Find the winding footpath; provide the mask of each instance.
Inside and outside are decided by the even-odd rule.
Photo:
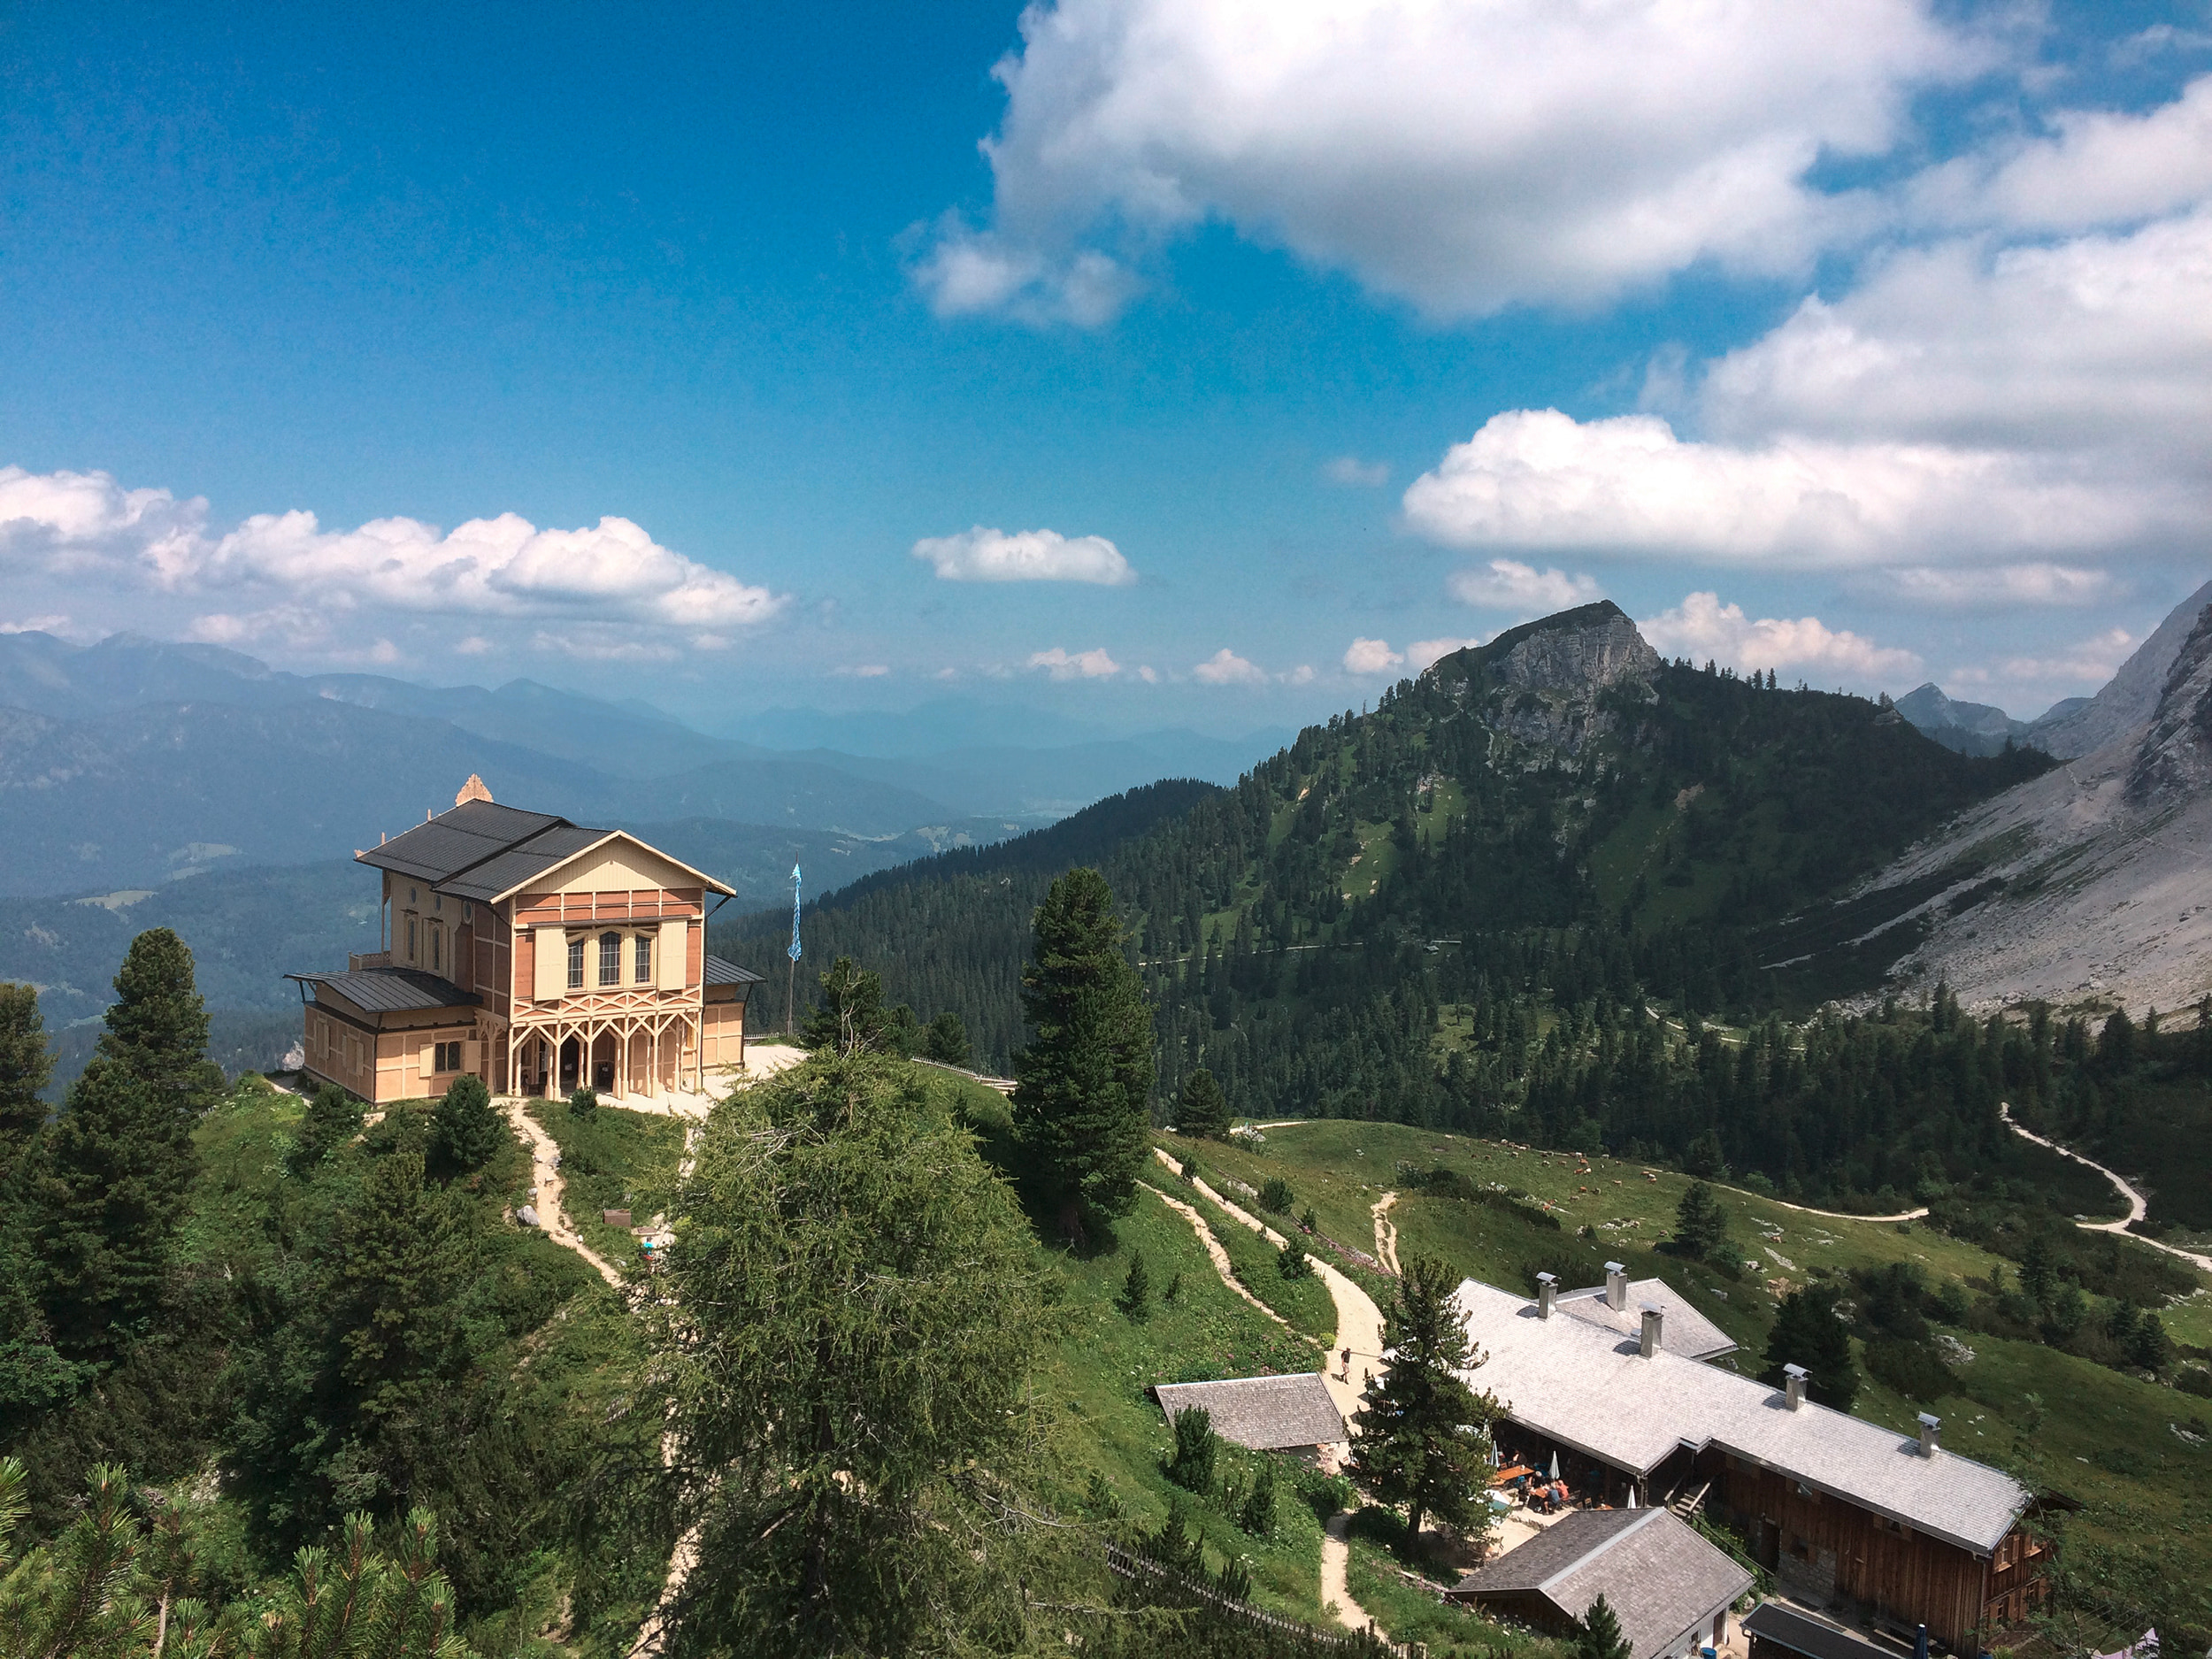
[[[566,1218],[564,1204],[565,1182],[558,1171],[558,1148],[549,1133],[529,1115],[524,1099],[511,1096],[503,1102],[506,1118],[517,1134],[531,1148],[534,1165],[534,1209],[541,1229],[551,1240],[572,1250],[595,1269],[618,1296],[625,1290],[620,1271],[585,1244]]]
[[[1394,1192],[1386,1192],[1371,1208],[1377,1258],[1385,1271],[1394,1278],[1399,1277],[1402,1271],[1396,1252],[1397,1233],[1396,1225],[1386,1219],[1387,1212],[1394,1203],[1397,1194]]]
[[[1338,1317],[1335,1343],[1320,1372],[1330,1396],[1348,1424],[1363,1402],[1364,1391],[1382,1357],[1383,1315],[1375,1302],[1357,1283],[1318,1257],[1308,1257],[1329,1291]],[[1327,1522],[1321,1545],[1320,1601],[1346,1630],[1380,1632],[1380,1626],[1351,1598],[1347,1581],[1349,1556],[1346,1515],[1340,1514]],[[1226,1254],[1196,1208],[1151,1188],[1190,1221],[1226,1285],[1280,1323],[1287,1325],[1233,1279]],[[1286,1239],[1201,1179],[1192,1184],[1229,1217],[1281,1248]],[[1180,1177],[1183,1166],[1164,1150],[1155,1148],[1155,1158]],[[1332,1368],[1348,1348],[1352,1356],[1343,1377]],[[1350,1380],[1356,1368],[1360,1380]]]
[[[2105,1177],[2125,1200],[2130,1213],[2123,1219],[2108,1223],[2077,1219],[2075,1225],[2082,1230],[2125,1234],[2137,1241],[2188,1262],[2200,1270],[2212,1274],[2212,1256],[2176,1247],[2130,1231],[2131,1225],[2146,1218],[2148,1202],[2141,1193],[2115,1171],[2062,1145],[2031,1132],[2012,1118],[2008,1102],[2001,1102],[2000,1118],[2014,1133],[2085,1166]]]

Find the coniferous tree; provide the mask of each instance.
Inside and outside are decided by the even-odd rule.
[[[1785,1385],[1784,1365],[1795,1364],[1806,1369],[1810,1396],[1817,1403],[1848,1412],[1862,1382],[1851,1350],[1848,1331],[1836,1312],[1839,1294],[1834,1287],[1815,1284],[1792,1292],[1779,1302],[1766,1352],[1766,1367],[1760,1379],[1777,1388]]]
[[[1486,1520],[1491,1423],[1498,1413],[1495,1400],[1473,1389],[1458,1375],[1476,1363],[1476,1353],[1451,1298],[1457,1280],[1445,1263],[1417,1255],[1407,1261],[1386,1321],[1383,1347],[1393,1357],[1381,1379],[1368,1390],[1365,1406],[1356,1414],[1352,1475],[1385,1502],[1408,1506],[1408,1540],[1417,1541],[1422,1520],[1430,1517],[1463,1530]]]
[[[839,956],[818,979],[819,991],[817,1003],[802,1024],[799,1041],[809,1048],[847,1056],[885,1048],[890,1017],[885,1007],[880,976],[858,967],[849,956]]]
[[[489,1090],[480,1077],[466,1072],[455,1079],[433,1111],[431,1120],[431,1148],[441,1168],[450,1174],[468,1174],[483,1167],[497,1149],[507,1129],[490,1102]]]
[[[1630,1659],[1634,1650],[1632,1643],[1625,1638],[1617,1617],[1601,1592],[1578,1622],[1573,1640],[1576,1659]]]
[[[674,1651],[792,1655],[1029,1650],[1058,1642],[1065,1617],[1033,1612],[1033,1602],[1071,1600],[1051,1590],[1075,1545],[1025,1519],[1034,1509],[1020,1492],[1035,1437],[1030,1379],[1048,1341],[1042,1270],[1018,1203],[918,1079],[891,1063],[864,1056],[817,1059],[731,1097],[707,1121],[677,1200],[657,1338],[660,1373],[669,1379],[678,1531],[695,1529],[700,1556],[717,1571],[693,1574],[670,1611]]]
[[[47,1112],[42,1094],[50,1076],[52,1062],[33,986],[0,982],[0,1181],[4,1179],[44,1120]]]
[[[1701,1180],[1692,1182],[1679,1202],[1673,1242],[1682,1253],[1701,1261],[1716,1262],[1724,1259],[1728,1252],[1728,1217],[1712,1187]]]
[[[180,1115],[188,1124],[197,1119],[219,1097],[222,1071],[207,1059],[208,1020],[204,1002],[197,991],[192,954],[175,933],[165,927],[142,932],[133,941],[113,983],[118,1000],[109,1007],[96,1052],[125,1068],[145,1086],[155,1103]]]
[[[1152,1310],[1150,1276],[1141,1250],[1133,1251],[1117,1302],[1125,1316],[1133,1321],[1141,1322],[1148,1317]]]
[[[964,1022],[956,1012],[946,1010],[935,1015],[926,1029],[923,1050],[925,1057],[946,1065],[964,1068],[972,1064],[972,1051]]]
[[[1225,1135],[1233,1118],[1226,1096],[1210,1070],[1200,1066],[1187,1076],[1178,1096],[1175,1125],[1185,1135],[1216,1138]]]
[[[351,1141],[361,1130],[365,1114],[361,1101],[336,1085],[326,1084],[317,1091],[305,1109],[289,1163],[295,1173],[310,1173],[336,1150]]]
[[[1055,880],[1035,915],[1033,960],[1023,970],[1022,1002],[1033,1039],[1017,1058],[1013,1111],[1017,1130],[1058,1211],[1063,1232],[1074,1235],[1086,1210],[1113,1217],[1131,1209],[1149,1138],[1148,1098],[1154,1077],[1152,1016],[1135,972],[1124,954],[1124,931],[1105,879],[1094,870],[1079,867]]]
[[[190,1118],[115,1058],[97,1053],[70,1089],[63,1112],[30,1155],[22,1187],[40,1280],[40,1300],[56,1346],[68,1358],[96,1362],[108,1361],[150,1326],[165,1286],[173,1238],[195,1165]]]

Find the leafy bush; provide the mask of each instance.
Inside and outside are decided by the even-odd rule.
[[[1916,1403],[1929,1404],[1957,1387],[1955,1375],[1926,1345],[1896,1337],[1878,1336],[1865,1344],[1866,1368],[1877,1379]]]
[[[595,1091],[588,1087],[580,1087],[568,1097],[567,1105],[571,1115],[580,1118],[587,1118],[597,1110],[598,1102]]]
[[[1312,1263],[1296,1240],[1286,1240],[1277,1257],[1277,1268],[1281,1278],[1287,1281],[1294,1281],[1310,1277],[1313,1271]]]

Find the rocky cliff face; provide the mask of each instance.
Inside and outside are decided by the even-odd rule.
[[[2212,788],[2212,604],[2205,605],[2176,657],[2149,727],[2140,741],[2129,778],[2128,795],[2132,804],[2147,805]]]
[[[1649,694],[1647,683],[1663,662],[1618,605],[1603,600],[1509,630],[1485,646],[1465,649],[1441,659],[1426,672],[1446,684],[1458,683],[1460,695],[1479,705],[1485,721],[1497,733],[1532,748],[1574,754],[1587,741],[1613,729],[1615,718],[1600,706],[1600,694],[1617,687]]]
[[[2154,719],[2174,662],[2206,607],[2212,604],[2212,582],[2207,582],[2173,611],[2094,697],[2069,713],[2036,721],[2026,741],[2064,760],[2096,754]]]

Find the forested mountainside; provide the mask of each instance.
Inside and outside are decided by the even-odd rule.
[[[1202,1064],[1243,1112],[1383,1118],[1674,1154],[1712,1136],[1721,1158],[1816,1193],[1909,1187],[1926,1154],[1968,1159],[1998,1146],[1981,1077],[2002,1073],[2006,1037],[1961,1020],[1944,1029],[1853,1024],[1816,1044],[1703,1033],[1700,1022],[1802,1010],[1854,971],[1869,985],[1882,964],[1832,951],[1817,959],[1788,918],[1847,887],[1957,811],[2049,767],[2031,751],[1970,758],[1933,743],[1891,710],[1863,700],[1660,658],[1617,606],[1602,602],[1516,629],[1393,687],[1375,710],[1311,728],[1239,783],[1093,855],[1042,835],[881,874],[822,902],[807,924],[810,966],[845,954],[881,972],[887,995],[928,1014],[956,1011],[986,1062],[1003,1066],[1020,1041],[1017,964],[1032,910],[1056,870],[1095,857],[1120,900],[1158,1017],[1162,1098]],[[785,924],[764,917],[724,940],[741,961],[770,960],[785,944]]]

